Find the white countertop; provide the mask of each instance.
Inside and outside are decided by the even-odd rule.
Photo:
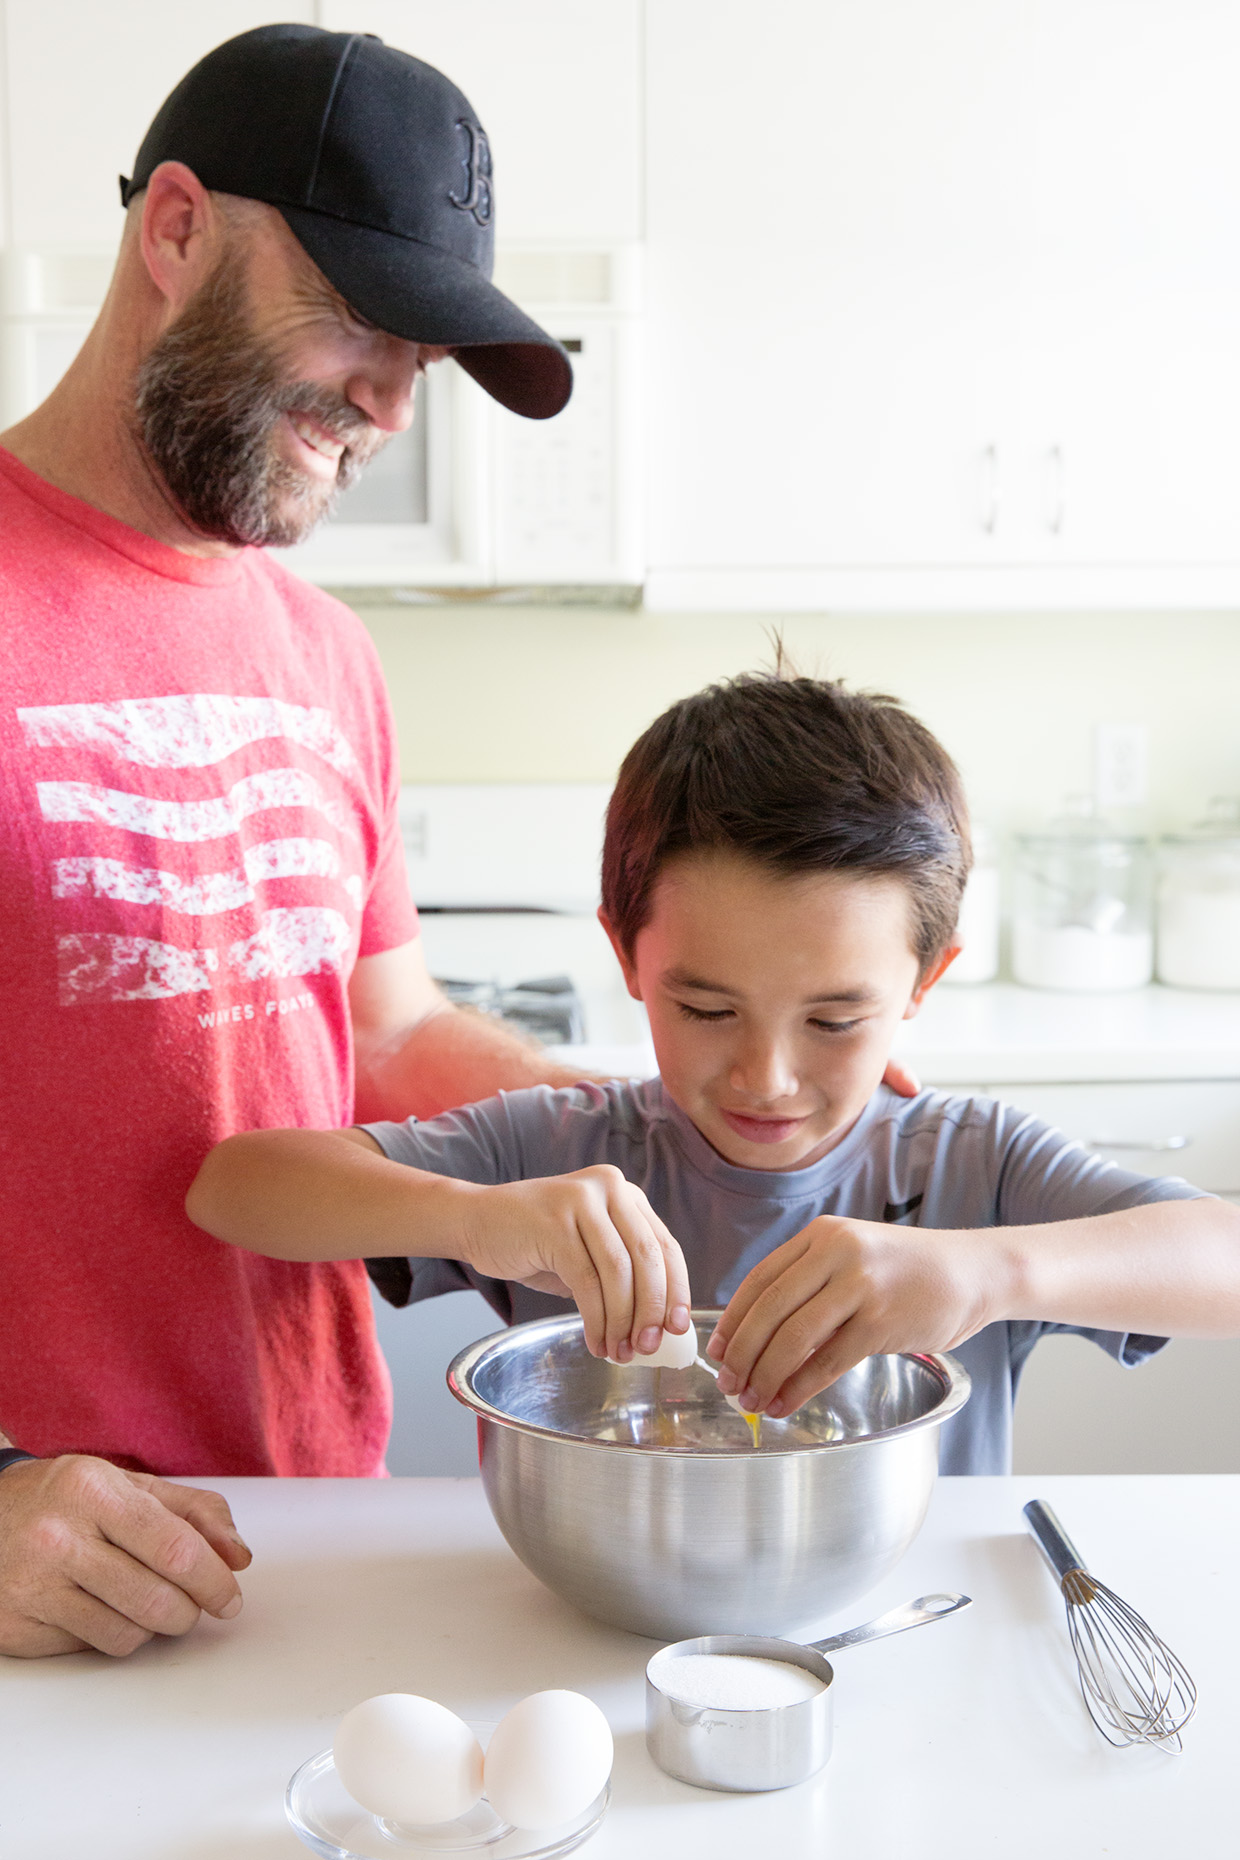
[[[286,1860],[307,1855],[283,1819],[282,1793],[293,1768],[330,1743],[339,1715],[362,1697],[389,1689],[424,1692],[471,1718],[494,1718],[528,1691],[560,1685],[590,1693],[607,1712],[618,1740],[612,1810],[584,1852],[593,1860],[809,1860],[810,1856],[935,1860],[1043,1860],[1047,1852],[1139,1860],[1225,1853],[1234,1841],[1236,1749],[1240,1736],[1240,1621],[1232,1581],[1240,1523],[1240,1477],[943,1479],[923,1533],[895,1574],[837,1625],[848,1625],[918,1593],[960,1587],[976,1602],[962,1617],[837,1656],[836,1753],[820,1778],[780,1794],[744,1797],[701,1792],[662,1776],[643,1745],[643,1669],[653,1644],[585,1620],[536,1582],[505,1547],[476,1480],[219,1481],[255,1554],[242,1615],[232,1624],[205,1622],[186,1640],[153,1644],[123,1663],[88,1654],[36,1662],[0,1661],[0,1852],[9,1860]],[[1088,1723],[1076,1691],[1058,1594],[1022,1524],[1020,1504],[1036,1494],[1049,1498],[1099,1574],[1153,1620],[1195,1674],[1202,1700],[1182,1757],[1107,1747]]]
[[[1091,1081],[1240,1079],[1240,993],[1175,990],[1157,985],[1115,994],[1053,993],[1002,982],[935,989],[920,1014],[897,1031],[896,1054],[907,1058],[927,1084],[947,1086]],[[589,1070],[644,1077],[656,1070],[651,1045],[593,1045],[552,1049],[559,1058]]]
[[[1157,985],[1115,994],[1054,993],[1006,983],[935,988],[918,1017],[902,1026],[896,1046],[933,1084],[1240,1078],[1240,993],[1176,990]]]

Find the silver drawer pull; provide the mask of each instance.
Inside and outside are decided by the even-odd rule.
[[[1086,1140],[1090,1149],[1138,1151],[1154,1153],[1181,1151],[1191,1145],[1193,1138],[1183,1135],[1174,1135],[1157,1139],[1126,1139],[1102,1137]]]

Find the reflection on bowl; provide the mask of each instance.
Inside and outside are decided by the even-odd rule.
[[[645,1635],[674,1639],[715,1632],[799,1635],[879,1582],[902,1556],[922,1524],[937,1473],[938,1428],[968,1399],[969,1378],[950,1357],[912,1354],[870,1357],[784,1422],[765,1419],[756,1451],[744,1419],[727,1407],[712,1378],[697,1369],[652,1371],[618,1368],[588,1355],[578,1317],[559,1317],[514,1327],[461,1351],[447,1372],[451,1391],[478,1415],[481,1471],[491,1510],[514,1552],[555,1592],[597,1618]],[[718,1312],[694,1312],[700,1344],[710,1337]]]

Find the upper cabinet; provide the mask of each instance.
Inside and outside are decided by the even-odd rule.
[[[644,582],[651,607],[761,610],[1240,606],[1240,5],[1230,0],[765,0],[305,0],[275,15],[379,36],[445,69],[472,99],[494,145],[499,282],[575,350],[579,392],[561,419],[530,425],[496,408],[449,364],[425,401],[421,424],[296,560],[320,580],[435,585]],[[249,0],[195,6],[152,0],[0,0],[0,424],[54,384],[99,302],[122,222],[115,184],[164,94],[208,47],[272,16]]]
[[[116,249],[122,222],[117,176],[130,173],[141,138],[160,103],[186,70],[212,47],[232,35],[273,20],[314,22],[314,4],[261,5],[252,0],[212,0],[209,6],[184,5],[173,0],[113,0],[85,5],[82,0],[0,0],[5,83],[0,113],[6,119],[11,160],[11,215],[4,242],[16,247]]]
[[[19,419],[50,392],[77,352],[104,298],[124,222],[117,177],[130,173],[141,139],[164,97],[190,66],[221,40],[274,18],[311,21],[315,8],[304,1],[274,11],[251,0],[213,0],[209,8],[170,3],[166,0],[0,0],[0,429]]]
[[[497,235],[500,242],[589,242],[614,245],[641,238],[641,0],[323,0],[318,22],[332,30],[367,31],[445,71],[469,97],[491,141],[496,171]]]
[[[648,11],[648,266],[651,343],[650,603],[657,606],[858,607],[1240,604],[1240,241],[1240,120],[1232,96],[1240,51],[1240,13],[1218,0],[838,0],[768,0],[760,22],[737,0],[661,0]]]

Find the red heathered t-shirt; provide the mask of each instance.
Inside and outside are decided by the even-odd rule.
[[[0,1430],[39,1456],[76,1449],[168,1475],[373,1475],[383,1471],[391,1388],[376,1344],[363,1265],[271,1262],[214,1241],[186,1219],[182,1199],[207,1149],[226,1134],[255,1127],[340,1127],[352,1118],[353,1075],[346,984],[356,958],[399,945],[417,934],[396,821],[397,777],[389,708],[374,650],[355,615],[254,549],[221,561],[188,557],[59,492],[0,449]]]

